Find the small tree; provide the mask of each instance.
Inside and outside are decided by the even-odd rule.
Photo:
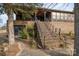
[[[5,12],[8,16],[8,23],[7,24],[8,28],[7,26],[8,31],[9,43],[10,44],[14,44],[15,43],[14,32],[13,19],[13,15],[14,11],[16,14],[18,10],[19,11],[23,13],[27,13],[27,14],[31,15],[35,12],[36,8],[36,6],[41,6],[41,4],[36,4],[38,3],[34,4],[30,3],[32,4],[28,3],[24,4],[18,3],[19,4],[11,3],[6,3],[4,4],[0,4],[0,8],[1,6],[3,10],[0,11],[1,13],[4,13]],[[2,12],[3,11],[4,9],[4,12]]]

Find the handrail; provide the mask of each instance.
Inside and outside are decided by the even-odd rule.
[[[42,35],[43,37],[42,33],[39,23],[41,21],[36,20],[35,23],[36,21],[38,31],[40,36],[40,39]]]
[[[45,35],[43,31],[42,30],[41,25],[43,25],[39,23],[41,23],[38,19],[36,22],[35,20],[37,27],[37,29],[39,33],[40,38],[42,42],[43,48],[45,48]]]

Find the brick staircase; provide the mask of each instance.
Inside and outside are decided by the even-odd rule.
[[[58,39],[60,38],[56,36],[58,34],[55,33],[50,29],[49,22],[44,21],[44,22],[39,21],[35,22],[37,23],[37,26],[40,37],[42,43],[45,48],[50,49],[57,48],[59,46],[59,42],[62,42]]]

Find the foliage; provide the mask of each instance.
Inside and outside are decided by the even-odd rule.
[[[22,18],[23,20],[32,19],[32,16],[31,15],[26,13],[27,14],[22,14]]]
[[[29,24],[28,26],[27,24],[27,30],[29,37],[33,38],[34,34],[34,28],[33,24]]]
[[[67,33],[64,33],[65,35],[70,36],[71,36],[71,37],[75,34],[73,33],[71,31]]]
[[[72,34],[72,32],[69,32],[68,35],[71,36]]]
[[[27,33],[26,28],[23,28],[20,32],[20,38],[25,39],[27,39]]]
[[[27,27],[27,31],[30,39],[30,43],[29,44],[31,48],[36,48],[36,45],[34,39],[33,41],[35,33],[34,32],[34,24],[28,24]]]
[[[33,15],[37,8],[38,7],[42,6],[44,4],[36,3],[17,3],[19,4],[13,3],[5,3],[0,5],[1,9],[0,8],[1,13],[0,11],[1,14],[4,10],[5,14],[6,12],[9,17],[8,13],[9,14],[11,14],[12,11],[14,13],[17,14],[17,10],[18,11],[24,14],[24,13],[29,15]]]
[[[36,45],[34,41],[32,39],[30,42],[30,47],[32,48],[36,48]]]
[[[23,28],[22,29],[20,32],[20,37],[23,39],[27,39],[28,35],[30,38],[33,38],[34,34],[34,29],[33,24],[28,24]]]
[[[19,40],[24,41],[25,39],[29,39],[27,38],[28,36],[30,40],[29,40],[29,44],[31,48],[36,48],[36,45],[34,39],[33,41],[34,37],[34,25],[32,24],[27,24],[20,32],[20,37],[21,39]]]

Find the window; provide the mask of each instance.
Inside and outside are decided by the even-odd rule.
[[[72,16],[72,14],[69,14],[68,16],[68,20],[71,20]]]
[[[64,14],[62,12],[61,14],[61,20],[65,19],[64,18]]]
[[[72,20],[74,20],[74,15],[72,13]]]
[[[68,16],[67,18],[67,13],[63,14],[65,15],[65,20],[67,20]]]
[[[57,13],[57,20],[61,19],[60,18],[60,13]]]
[[[52,19],[56,19],[56,12],[52,12]]]

